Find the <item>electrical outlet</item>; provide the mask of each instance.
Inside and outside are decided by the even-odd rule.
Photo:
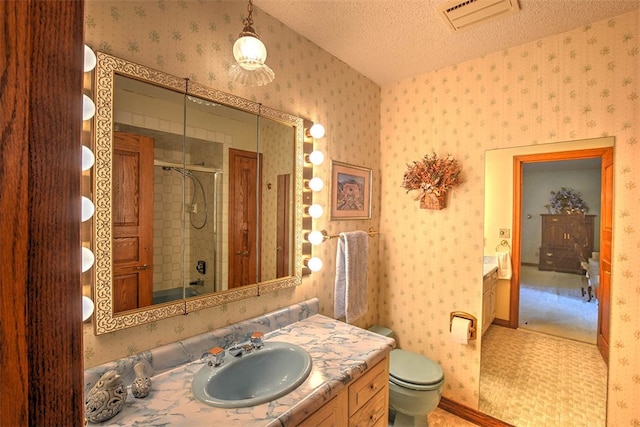
[[[499,232],[499,237],[502,238],[510,238],[510,229],[500,229]]]

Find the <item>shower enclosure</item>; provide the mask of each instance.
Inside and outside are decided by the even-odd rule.
[[[220,246],[219,231],[221,226],[220,207],[222,200],[221,194],[222,172],[201,162],[183,167],[167,162],[157,161],[154,170],[154,219],[160,227],[154,227],[154,274],[154,304],[181,298],[188,297],[221,290]]]

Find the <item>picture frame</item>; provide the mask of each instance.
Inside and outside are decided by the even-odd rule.
[[[372,169],[332,160],[331,169],[331,194],[330,198],[331,212],[330,216],[332,220],[342,220],[371,219],[372,171]]]

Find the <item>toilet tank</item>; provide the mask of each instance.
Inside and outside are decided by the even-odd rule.
[[[383,326],[377,325],[375,325],[368,328],[368,331],[391,338],[395,339],[395,335],[393,331]]]

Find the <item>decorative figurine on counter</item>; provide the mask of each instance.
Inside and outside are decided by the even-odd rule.
[[[136,375],[136,379],[134,381],[131,386],[132,394],[137,398],[142,398],[146,397],[149,393],[151,388],[151,380],[148,376],[146,371],[146,367],[144,363],[140,362],[134,366],[134,371]]]
[[[88,393],[85,403],[85,416],[91,422],[101,422],[110,419],[120,412],[126,401],[127,397],[127,389],[124,385],[122,380],[116,370],[110,370],[104,374]]]

